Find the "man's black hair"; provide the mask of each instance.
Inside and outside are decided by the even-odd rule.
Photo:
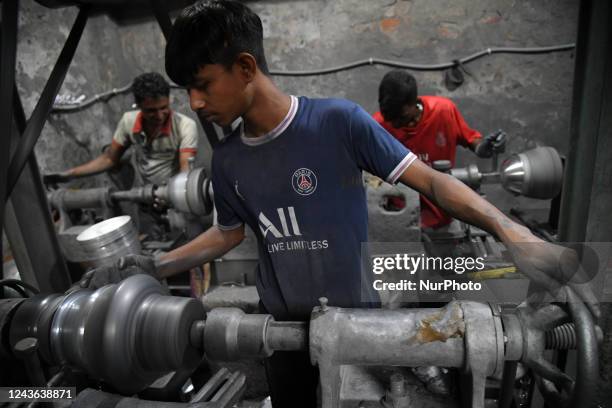
[[[207,64],[220,64],[229,69],[235,61],[239,53],[245,52],[253,55],[259,68],[264,74],[268,74],[263,45],[263,29],[261,19],[246,6],[236,1],[228,0],[207,0],[199,2],[184,9],[174,23],[171,34],[166,46],[165,65],[168,76],[176,83],[182,86],[187,86],[191,83],[199,68]]]
[[[402,108],[406,105],[415,105],[417,102],[417,84],[415,78],[408,72],[401,70],[392,70],[384,76],[379,86],[379,105],[382,116],[387,121],[392,121],[398,119],[402,114]]]
[[[132,84],[132,90],[136,103],[141,103],[146,98],[151,98],[168,97],[170,92],[170,88],[169,84],[163,76],[156,72],[152,72],[146,73],[140,75],[135,78]]]

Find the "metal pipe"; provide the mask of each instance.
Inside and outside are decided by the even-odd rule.
[[[71,282],[66,263],[60,249],[55,229],[50,216],[46,193],[43,188],[35,153],[32,152],[10,198],[5,211],[11,215],[5,220],[6,233],[12,248],[16,263],[21,275],[21,279],[37,287],[43,293],[62,292],[69,288]],[[13,134],[14,142],[18,141],[18,134],[23,134],[26,128],[26,118],[17,89],[13,89],[13,113],[18,132]]]
[[[505,361],[501,387],[498,408],[510,408],[512,405],[514,394],[514,386],[516,379],[516,374],[518,365],[518,361]]]
[[[576,294],[568,290],[570,297],[568,305],[571,316],[575,326],[578,348],[576,355],[577,360],[576,369],[576,381],[569,407],[574,408],[589,406],[595,401],[597,384],[599,380],[599,361],[597,337],[593,320],[590,312],[582,301],[578,299]]]
[[[2,18],[0,46],[0,61],[2,61],[0,68],[0,124],[6,133],[0,139],[0,236],[4,225],[5,210],[7,191],[6,179],[10,155],[10,145],[11,140],[10,133],[13,128],[13,92],[15,80],[15,68],[17,41],[18,19],[18,0],[7,0],[2,2]],[[0,265],[0,278],[3,278],[3,265]],[[0,247],[0,258],[3,258],[2,249]]]
[[[585,241],[591,203],[595,167],[597,162],[598,139],[605,137],[609,129],[601,126],[605,114],[604,109],[610,99],[605,92],[605,82],[610,80],[610,40],[612,33],[610,21],[612,14],[612,2],[604,0],[599,1],[581,1],[580,6],[576,52],[572,110],[570,129],[570,140],[566,164],[559,224],[559,242],[581,242]]]
[[[346,310],[331,308],[319,316],[314,316],[311,320],[309,341],[312,359],[318,358],[312,351],[319,348],[331,354],[322,357],[319,361],[331,359],[339,364],[409,366],[410,367],[425,366],[463,367],[466,353],[464,337],[465,325],[461,308],[455,303],[444,309],[400,309],[396,310],[366,309],[352,309]]]
[[[276,322],[270,314],[245,314],[242,310],[235,308],[215,308],[208,313],[206,323],[192,329],[192,342],[203,341],[202,347],[210,358],[217,361],[232,361],[241,359],[269,357],[274,351],[283,350],[291,351],[298,350],[307,350],[308,344],[308,322]],[[199,335],[200,331],[204,332],[203,338]]]
[[[345,365],[400,366],[413,367],[426,366],[461,367],[469,401],[466,406],[474,408],[484,408],[486,378],[501,373],[504,349],[503,333],[500,316],[494,313],[490,306],[475,302],[452,302],[440,309],[400,309],[396,310],[370,309],[345,309],[327,306],[326,298],[320,298],[321,306],[314,309],[311,317],[309,331],[309,350],[312,363],[319,366],[322,408],[340,408],[340,391],[343,378],[341,367]]]
[[[59,209],[69,210],[87,208],[103,208],[111,205],[110,196],[111,198],[111,190],[108,186],[102,188],[98,188],[75,190],[61,189],[52,191],[47,195],[49,203],[54,207]]]
[[[153,203],[155,198],[155,190],[157,189],[157,185],[145,185],[147,186],[133,188],[129,190],[123,191],[115,191],[110,193],[110,198],[115,202],[123,202],[121,201],[135,202],[149,204]]]
[[[274,351],[284,351],[307,350],[308,346],[308,322],[282,322],[272,321],[268,324],[268,328],[266,338],[267,345]]]

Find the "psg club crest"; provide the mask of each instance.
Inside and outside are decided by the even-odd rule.
[[[305,168],[300,168],[293,173],[292,180],[292,184],[293,188],[298,194],[303,195],[309,195],[313,193],[316,189],[317,185],[317,180],[316,176],[312,170]]]

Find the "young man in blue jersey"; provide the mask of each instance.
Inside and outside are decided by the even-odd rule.
[[[298,98],[279,90],[269,76],[263,48],[262,20],[245,5],[232,0],[214,0],[197,3],[185,9],[176,20],[166,48],[166,69],[170,78],[188,89],[192,109],[203,119],[227,126],[241,116],[243,124],[216,148],[213,155],[212,172],[215,204],[219,223],[191,242],[167,254],[154,265],[150,260],[140,264],[160,279],[219,257],[239,244],[244,237],[245,223],[255,232],[259,246],[259,264],[256,283],[263,309],[279,320],[307,320],[319,297],[326,296],[331,306],[362,307],[374,299],[363,296],[360,266],[361,243],[367,241],[367,206],[364,186],[359,181],[363,169],[392,183],[401,182],[420,192],[453,216],[491,232],[507,244],[514,242],[542,242],[456,179],[431,169],[381,127],[359,106],[346,100]],[[276,353],[265,363],[274,407],[316,407],[317,371],[311,366],[307,353]],[[531,277],[550,287],[557,282],[550,267],[541,267],[527,270]],[[529,256],[545,261],[558,255],[553,248]]]

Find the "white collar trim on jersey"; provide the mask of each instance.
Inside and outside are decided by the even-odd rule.
[[[293,95],[290,95],[291,101],[289,110],[287,114],[279,124],[272,130],[268,133],[264,135],[257,137],[249,137],[245,136],[244,127],[244,122],[242,123],[241,128],[241,140],[246,144],[250,146],[255,146],[263,144],[269,142],[277,137],[286,130],[293,120],[297,112],[299,102],[297,97]]]

